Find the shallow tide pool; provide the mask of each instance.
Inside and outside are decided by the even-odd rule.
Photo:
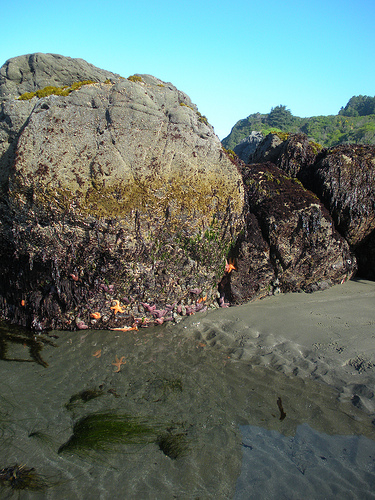
[[[0,392],[0,498],[38,499],[113,499],[177,499],[326,498],[370,499],[375,496],[375,427],[368,416],[349,403],[340,403],[334,390],[321,383],[287,375],[234,358],[230,348],[203,340],[194,321],[130,332],[96,331],[54,332],[40,350],[20,330],[3,326],[1,331]],[[36,491],[21,489],[28,481],[21,476],[32,469]],[[15,470],[15,479],[6,479],[6,471]],[[38,480],[42,489],[37,491]]]

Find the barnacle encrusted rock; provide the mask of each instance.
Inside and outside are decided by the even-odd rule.
[[[351,278],[356,270],[356,260],[344,238],[336,231],[333,221],[326,208],[313,193],[305,189],[298,180],[287,176],[284,172],[271,163],[263,163],[243,166],[243,176],[247,192],[247,204],[249,211],[244,233],[239,237],[238,244],[234,249],[232,255],[237,264],[237,271],[233,271],[223,280],[222,285],[227,292],[228,299],[236,303],[241,303],[247,300],[273,293],[277,290],[283,292],[305,291],[310,292],[325,288]]]
[[[337,228],[353,248],[363,243],[375,228],[375,147],[370,145],[360,145],[348,144],[325,149],[316,157],[316,161],[307,168],[301,171],[300,175],[305,185],[316,193],[327,207],[332,215]]]
[[[373,255],[373,236],[375,229],[375,146],[369,145],[343,144],[326,149],[310,140],[303,134],[280,134],[269,134],[259,145],[252,158],[253,163],[271,161],[289,176],[298,178],[306,188],[314,192],[329,211],[337,230],[346,240],[357,257],[358,265],[358,273],[362,278],[374,279],[375,273],[375,261]]]
[[[182,302],[195,306],[201,294],[207,304],[214,300],[218,282],[222,274],[226,255],[242,224],[244,197],[242,178],[235,165],[229,160],[212,128],[185,94],[172,85],[149,75],[137,75],[131,79],[119,78],[86,85],[66,96],[54,95],[22,101],[7,98],[7,109],[15,103],[25,119],[18,130],[12,130],[15,144],[4,153],[8,155],[7,169],[3,170],[0,237],[1,270],[0,305],[3,316],[35,328],[61,328],[117,326],[144,314],[141,303],[155,303],[160,308]],[[112,299],[119,300],[127,311],[115,316],[110,307]],[[99,321],[90,320],[90,310],[102,313]]]

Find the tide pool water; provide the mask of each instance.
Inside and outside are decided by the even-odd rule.
[[[30,340],[25,332],[4,325],[1,330],[2,357],[0,364],[0,497],[27,499],[201,499],[302,498],[372,498],[375,490],[375,429],[370,417],[349,403],[340,403],[334,390],[326,385],[296,376],[288,377],[277,370],[271,370],[236,358],[229,347],[201,340],[198,320],[129,332],[97,331],[57,332]],[[36,491],[22,488],[22,473],[32,469]],[[6,471],[17,465],[16,480],[5,480]],[[210,328],[215,330],[215,313]]]

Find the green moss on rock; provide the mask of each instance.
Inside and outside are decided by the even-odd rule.
[[[143,82],[142,78],[140,76],[136,75],[131,75],[133,76],[129,76],[127,79],[132,82]]]
[[[29,100],[35,97],[40,98],[50,96],[50,95],[67,96],[72,92],[79,89],[84,85],[92,84],[96,82],[89,80],[84,81],[76,82],[69,86],[58,87],[52,86],[47,86],[34,92],[27,92],[18,97],[18,100]]]

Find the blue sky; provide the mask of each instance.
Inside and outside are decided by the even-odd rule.
[[[2,23],[0,53],[0,66],[11,57],[36,52],[54,53],[82,58],[95,65],[126,77],[135,73],[147,73],[172,83],[187,94],[214,127],[217,135],[223,140],[237,121],[255,112],[268,113],[272,107],[282,104],[287,106],[295,116],[305,116],[337,114],[353,95],[375,95],[375,0],[320,0],[308,1],[283,0],[222,2],[211,0],[131,0],[98,0],[52,1],[0,0]]]

